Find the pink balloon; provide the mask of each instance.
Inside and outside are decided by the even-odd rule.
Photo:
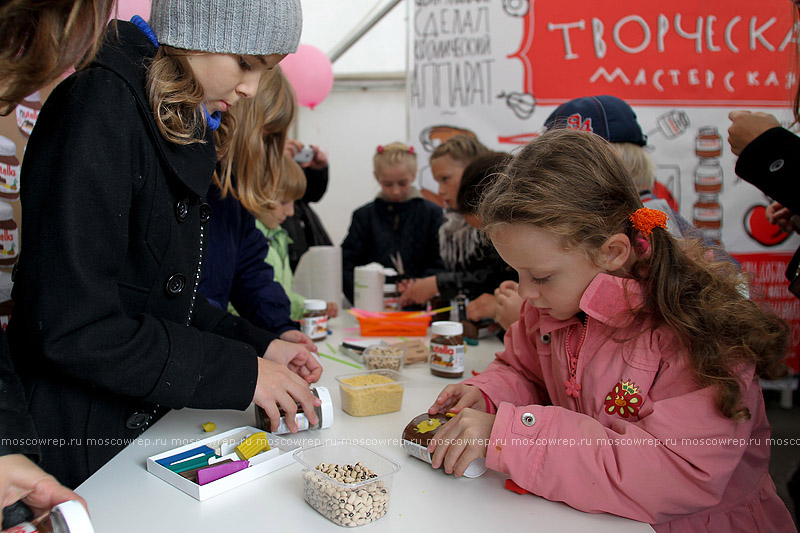
[[[286,77],[292,85],[295,91],[298,103],[311,109],[323,101],[331,91],[334,79],[331,62],[325,54],[314,46],[301,44],[296,53],[290,54],[281,61],[280,65]]]

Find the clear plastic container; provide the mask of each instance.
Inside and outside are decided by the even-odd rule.
[[[363,372],[337,376],[336,379],[339,383],[342,410],[353,416],[370,416],[397,411],[401,409],[404,388],[403,384],[408,380],[404,376],[394,370],[372,370]]]
[[[398,371],[402,368],[406,352],[405,348],[392,346],[385,344],[376,344],[366,348],[362,354],[365,364],[369,370],[382,369],[386,369]]]
[[[383,517],[387,513],[391,491],[392,478],[400,469],[400,465],[380,454],[364,446],[341,443],[334,443],[301,449],[294,452],[294,459],[303,466],[303,491],[305,501],[318,512],[339,526],[354,527],[370,523]],[[323,463],[344,466],[360,463],[376,475],[375,477],[351,483],[341,482],[318,470],[317,466]]]

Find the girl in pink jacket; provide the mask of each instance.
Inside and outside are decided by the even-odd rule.
[[[488,467],[507,474],[527,491],[587,512],[607,512],[652,524],[656,531],[795,531],[794,524],[768,473],[771,434],[757,377],[774,378],[785,373],[788,327],[776,316],[741,295],[742,277],[732,264],[714,262],[699,245],[680,245],[668,234],[664,213],[642,207],[637,190],[610,146],[597,135],[575,130],[553,130],[531,142],[515,156],[484,197],[480,209],[484,229],[503,259],[519,272],[519,293],[525,300],[519,319],[505,336],[505,348],[481,375],[443,389],[429,413],[455,412],[457,416],[442,428],[428,450],[433,453],[433,466],[460,476],[473,459],[484,456]]]

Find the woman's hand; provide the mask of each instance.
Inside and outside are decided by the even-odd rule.
[[[282,340],[276,339],[270,343],[263,357],[264,359],[281,364],[297,375],[309,383],[318,381],[322,372],[322,368],[319,362],[305,347],[299,344],[287,342]]]
[[[441,427],[427,449],[432,455],[432,468],[443,466],[445,472],[460,478],[473,460],[486,456],[492,429],[495,419],[495,415],[471,409],[465,409]]]
[[[308,335],[298,330],[288,330],[280,335],[280,339],[287,342],[300,344],[310,351],[317,353],[318,349],[316,345]]]
[[[326,313],[327,317],[330,318],[336,318],[338,315],[338,307],[337,303],[333,302],[327,302]]]
[[[31,508],[36,517],[49,511],[54,506],[66,501],[77,500],[86,508],[86,503],[80,496],[61,484],[52,476],[48,474],[22,454],[8,454],[0,457],[0,507],[6,507],[20,500]],[[2,515],[0,515],[0,527],[2,527]]]
[[[295,418],[297,411],[297,402],[301,405],[306,416],[312,425],[319,422],[314,406],[321,406],[321,401],[310,392],[309,384],[284,364],[258,357],[258,377],[253,402],[264,409],[271,422],[271,431],[277,430],[281,418],[279,408],[285,412],[285,421],[290,432],[294,433],[298,430]],[[273,341],[270,346],[275,343],[280,341]],[[307,357],[313,358],[309,353]]]
[[[731,147],[732,154],[739,155],[750,142],[768,130],[782,125],[773,115],[761,112],[752,112],[745,110],[738,110],[729,112],[729,118],[732,122],[728,129],[728,141]]]
[[[398,290],[401,294],[401,300],[400,305],[403,307],[412,303],[417,304],[421,304],[425,303],[434,297],[438,292],[435,275],[424,278],[412,279],[404,280],[398,284]]]
[[[466,308],[468,319],[477,322],[484,318],[495,320],[497,309],[497,303],[494,294],[484,293],[474,300],[470,301]]]
[[[766,218],[769,223],[777,225],[786,233],[792,233],[796,231],[800,231],[800,225],[797,224],[799,218],[788,209],[778,202],[774,202],[766,208]]]
[[[518,283],[513,281],[508,280],[501,283],[499,288],[495,290],[495,295],[497,303],[497,311],[495,319],[505,330],[508,330],[512,324],[518,320],[521,308],[524,301],[518,294]]]
[[[459,383],[450,385],[444,388],[428,411],[430,415],[445,413],[458,413],[465,408],[470,408],[486,412],[486,402],[480,390],[476,386]]]

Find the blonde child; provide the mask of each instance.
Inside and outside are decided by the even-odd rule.
[[[27,145],[23,173],[21,240],[26,243],[18,264],[13,296],[15,305],[7,332],[15,367],[26,389],[26,399],[42,445],[40,465],[69,487],[77,486],[172,407],[245,409],[254,401],[276,416],[280,407],[293,413],[298,400],[312,416],[315,402],[307,383],[318,379],[322,368],[303,346],[287,342],[211,305],[196,291],[211,213],[205,199],[217,159],[212,130],[233,125],[224,113],[241,99],[254,97],[260,76],[298,47],[302,24],[299,0],[153,0],[150,24],[137,17],[133,23],[120,21],[106,33],[106,42],[90,65],[61,82],[48,97]],[[225,21],[213,18],[224,12]]]
[[[473,459],[484,456],[488,467],[509,474],[515,483],[532,493],[590,512],[607,512],[652,524],[656,531],[792,531],[795,527],[768,474],[770,432],[758,377],[773,378],[785,373],[788,327],[773,313],[760,308],[737,291],[741,276],[729,262],[710,262],[702,249],[686,249],[667,232],[664,213],[643,208],[636,189],[610,145],[595,134],[572,130],[555,130],[540,136],[517,154],[486,194],[480,208],[484,228],[504,260],[519,272],[519,294],[526,299],[518,320],[505,337],[505,348],[481,375],[442,390],[429,412],[457,412],[428,449],[433,453],[433,466],[460,475]]]
[[[424,303],[437,295],[446,300],[452,300],[459,293],[463,293],[470,301],[467,308],[468,315],[471,319],[494,318],[494,291],[503,281],[516,279],[515,275],[502,261],[492,246],[481,238],[479,230],[467,222],[458,211],[458,195],[464,170],[473,162],[489,153],[488,149],[472,136],[462,134],[450,138],[436,147],[430,157],[430,165],[434,178],[439,186],[439,193],[448,209],[444,222],[439,231],[440,252],[445,269],[433,276],[409,280],[399,286],[404,302]]]
[[[306,177],[301,167],[288,156],[284,156],[284,172],[277,180],[275,186],[275,201],[265,213],[257,220],[256,225],[266,238],[269,244],[269,249],[265,261],[273,267],[275,281],[281,285],[291,304],[291,318],[298,321],[304,314],[304,305],[305,297],[293,291],[293,273],[290,266],[289,249],[290,239],[287,232],[282,225],[286,218],[294,214],[294,202],[303,197],[306,187]],[[326,314],[330,317],[336,317],[338,313],[338,306],[336,302],[327,302]]]
[[[359,208],[353,213],[350,228],[342,244],[343,278],[343,289],[348,299],[353,303],[353,280],[355,267],[373,262],[377,262],[387,267],[397,268],[401,263],[404,274],[411,277],[426,276],[442,270],[442,265],[439,257],[438,230],[442,222],[442,209],[421,197],[420,191],[413,185],[417,171],[417,157],[412,147],[400,142],[394,142],[384,146],[378,146],[373,157],[374,175],[381,189],[375,200]]]

